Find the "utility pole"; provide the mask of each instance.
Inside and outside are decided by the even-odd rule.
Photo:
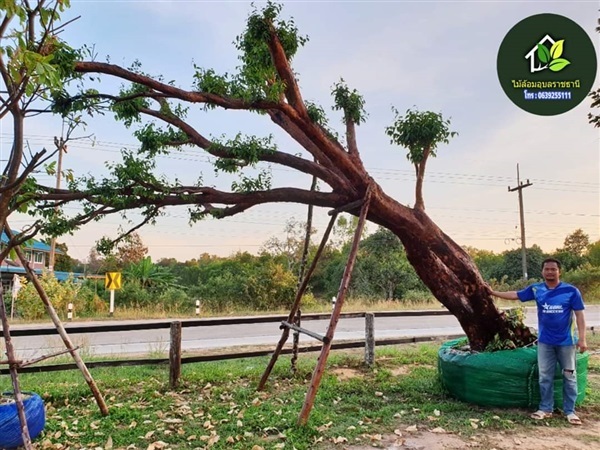
[[[517,164],[517,187],[513,188],[508,187],[508,191],[511,192],[518,191],[519,207],[520,217],[521,239],[522,267],[523,279],[527,280],[528,276],[527,271],[526,246],[525,231],[524,215],[523,198],[522,191],[523,189],[532,185],[528,178],[526,184],[520,181],[519,168],[519,164]]]
[[[56,137],[54,139],[54,143],[58,150],[58,159],[56,175],[56,189],[60,189],[61,183],[62,165],[63,153],[67,153],[67,147],[64,140],[62,135],[60,139]],[[52,236],[51,241],[49,259],[49,271],[52,272],[54,271],[55,260],[56,246],[56,239]],[[55,211],[59,210],[55,206]]]

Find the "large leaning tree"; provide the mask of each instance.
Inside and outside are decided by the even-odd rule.
[[[395,122],[386,131],[392,142],[405,146],[417,175],[415,207],[408,207],[386,194],[364,168],[356,138],[356,128],[366,117],[363,98],[341,81],[333,86],[334,107],[343,115],[345,134],[341,139],[329,128],[322,108],[304,99],[291,63],[296,52],[306,41],[292,21],[280,19],[280,5],[270,3],[249,15],[246,29],[235,43],[241,55],[238,73],[221,75],[210,69],[195,67],[193,87],[185,89],[143,73],[139,62],[128,68],[93,60],[76,62],[75,69],[79,73],[115,77],[127,83],[119,92],[81,95],[66,91],[55,97],[55,111],[66,115],[89,102],[109,108],[124,125],[138,127],[134,133],[140,142],[140,149],[124,153],[123,161],[110,166],[113,177],[100,180],[88,176],[71,182],[66,190],[39,185],[22,196],[21,202],[37,201],[32,213],[45,215],[52,225],[45,231],[59,233],[103,216],[139,209],[144,217],[134,228],[152,222],[169,206],[188,205],[192,222],[207,217],[222,218],[242,213],[257,205],[276,202],[291,202],[328,208],[338,208],[363,199],[370,188],[371,196],[368,220],[387,228],[400,238],[417,273],[433,294],[458,319],[474,350],[483,350],[493,339],[510,340],[519,345],[529,344],[534,338],[526,327],[514,323],[497,309],[475,264],[465,251],[439,228],[426,213],[422,192],[426,163],[435,153],[437,145],[452,137],[448,122],[440,114],[410,110],[403,116],[397,113]],[[289,135],[305,152],[299,155],[279,149],[270,138],[238,135],[230,139],[211,138],[199,123],[188,120],[190,108],[245,111],[259,115]],[[240,178],[227,191],[201,185],[184,185],[156,175],[155,157],[189,145],[214,157],[215,170],[239,174]],[[282,166],[318,178],[321,188],[318,192],[282,186],[271,186],[271,178],[261,163]],[[82,212],[74,216],[54,212],[55,202],[62,206],[75,201],[83,204]],[[255,168],[254,176],[247,175],[247,168]]]

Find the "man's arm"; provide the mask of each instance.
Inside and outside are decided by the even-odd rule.
[[[578,331],[579,340],[577,346],[581,353],[585,352],[587,348],[586,337],[586,326],[584,312],[583,310],[575,310],[576,323]]]
[[[494,296],[507,300],[519,300],[519,298],[517,294],[517,291],[511,291],[501,292],[495,291],[490,289],[489,293]]]

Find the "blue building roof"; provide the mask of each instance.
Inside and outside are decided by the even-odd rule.
[[[7,266],[1,266],[0,271],[2,273],[11,273],[21,275],[25,275],[26,271],[23,267]],[[71,274],[70,272],[54,271],[53,273],[56,278],[60,281],[64,281],[68,279]],[[85,275],[82,273],[72,273],[74,278],[80,278]],[[39,275],[43,273],[41,269],[34,269],[34,272]]]
[[[51,246],[40,241],[35,239],[30,239],[32,240],[24,242],[24,247],[27,249],[31,249],[45,252],[49,253],[51,250]],[[4,231],[2,231],[1,238],[1,242],[4,244],[8,243],[9,240],[8,237]],[[58,255],[63,253],[60,249],[56,248],[55,251]],[[13,230],[14,234],[20,233],[16,230]]]

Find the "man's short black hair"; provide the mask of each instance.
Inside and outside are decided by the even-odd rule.
[[[558,267],[559,270],[561,270],[561,262],[554,258],[546,258],[542,263],[542,271],[546,263],[556,263]]]

